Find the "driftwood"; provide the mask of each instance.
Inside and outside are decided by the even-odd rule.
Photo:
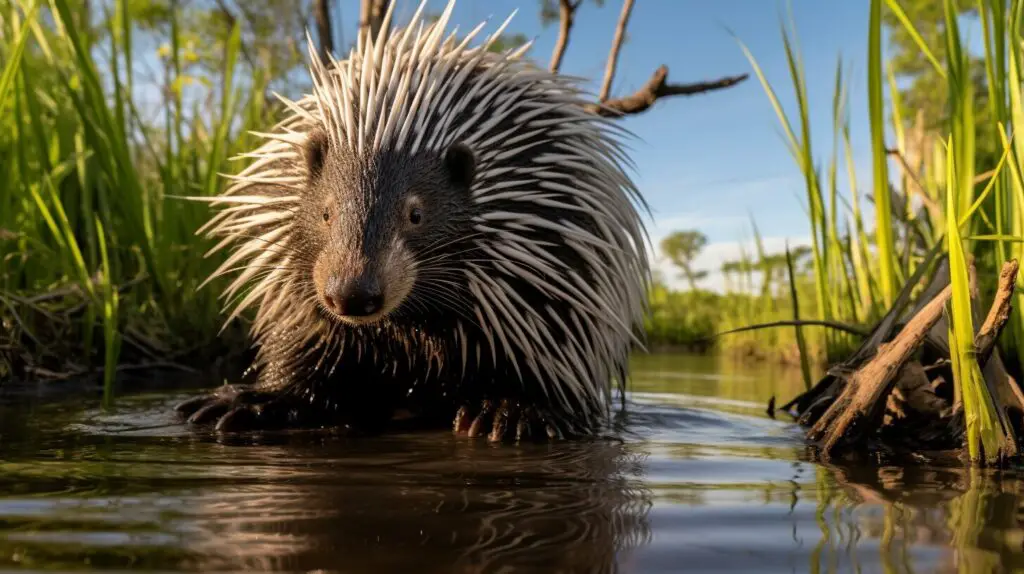
[[[808,437],[821,444],[822,448],[827,452],[832,450],[840,438],[846,437],[855,421],[863,418],[860,433],[881,413],[884,402],[880,400],[890,391],[897,375],[921,344],[929,331],[941,318],[944,307],[951,295],[951,287],[947,286],[903,328],[892,342],[881,344],[875,356],[848,379],[842,392],[811,428]]]
[[[925,256],[913,275],[906,283],[896,298],[891,308],[875,326],[857,349],[843,362],[832,366],[820,380],[809,390],[780,407],[781,412],[794,410],[801,415],[801,423],[812,424],[841,389],[845,378],[854,372],[870,358],[881,344],[890,339],[899,326],[899,320],[909,305],[914,288],[922,281],[929,267],[938,256],[941,244],[937,243]],[[921,296],[921,301],[927,301],[941,290],[948,282],[947,262],[944,257],[940,259],[939,269],[931,283]],[[909,315],[916,314],[916,310]]]
[[[913,307],[909,305],[910,291],[921,282],[926,265],[922,265],[897,298],[893,307],[848,360],[831,368],[815,386],[778,409],[796,417],[800,424],[808,428],[806,436],[825,460],[843,451],[879,454],[902,452],[921,458],[921,452],[934,452],[939,458],[962,450],[965,432],[963,411],[958,390],[954,388],[948,339],[948,319],[944,312],[951,295],[947,262],[943,259],[929,285],[924,289]],[[975,333],[974,354],[1008,439],[1004,451],[1014,456],[1017,451],[1015,438],[1024,428],[1024,392],[1003,365],[996,343],[1012,312],[1012,302],[1019,265],[1015,259],[1002,266],[997,288],[987,314]],[[971,287],[976,323],[980,320],[973,265]]]

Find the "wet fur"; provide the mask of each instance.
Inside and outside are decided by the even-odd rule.
[[[235,244],[236,252],[214,276],[242,270],[224,294],[236,305],[229,321],[249,307],[257,307],[252,333],[258,344],[256,390],[265,401],[284,403],[289,426],[345,424],[362,428],[382,428],[398,408],[408,408],[426,420],[449,421],[460,406],[507,400],[506,417],[532,408],[563,433],[587,432],[599,425],[607,411],[611,384],[627,380],[629,352],[639,341],[648,282],[646,235],[630,199],[643,203],[621,166],[626,161],[612,123],[582,110],[586,99],[567,78],[555,77],[518,59],[522,51],[500,55],[458,46],[453,35],[441,41],[451,3],[434,28],[394,31],[375,47],[361,42],[347,61],[321,68],[311,47],[315,93],[297,102],[285,101],[294,114],[266,136],[269,141],[249,156],[257,160],[235,178],[238,182],[213,202],[227,205],[204,229],[224,239],[214,250]],[[374,324],[356,324],[334,315],[321,304],[327,275],[338,271],[375,274],[384,282],[390,312]],[[405,222],[412,197],[423,207],[423,224],[413,230]],[[245,401],[224,394],[215,414],[223,415]],[[382,62],[398,73],[376,76],[359,67]],[[420,60],[395,60],[414,45]],[[450,93],[436,86],[458,84]],[[212,402],[194,404],[210,411]]]

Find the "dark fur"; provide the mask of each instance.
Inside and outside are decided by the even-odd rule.
[[[479,152],[457,142],[442,153],[398,154],[386,149],[366,159],[332,146],[323,131],[313,129],[303,150],[304,173],[308,176],[295,230],[277,247],[295,255],[292,279],[284,304],[260,308],[257,319],[260,348],[257,360],[258,381],[254,387],[230,387],[182,405],[179,409],[197,423],[217,421],[220,429],[339,425],[376,430],[385,428],[398,410],[407,408],[426,424],[455,424],[463,430],[474,419],[474,430],[498,438],[524,431],[534,435],[571,434],[592,429],[605,405],[592,396],[571,396],[566,404],[540,386],[519,356],[520,372],[516,371],[497,340],[493,352],[472,311],[472,296],[457,271],[470,262],[489,268],[496,265],[470,241],[475,233],[470,222],[480,208],[471,201],[470,185],[483,168]],[[399,235],[416,261],[425,264],[406,299],[377,325],[349,326],[327,312],[317,287],[327,280],[316,276],[317,261],[327,272],[360,273],[381,277],[388,244]],[[557,245],[549,250],[588,280],[593,278],[587,262],[552,232],[532,228],[521,233]],[[572,222],[585,229],[597,228],[595,214],[577,210],[553,211],[549,206],[514,204],[514,210]],[[541,289],[518,277],[502,275],[513,294],[541,312],[551,300]],[[536,155],[553,151],[548,145],[537,145],[503,162],[502,167],[528,166]],[[422,223],[410,226],[407,198],[419,196]],[[345,267],[355,252],[366,266],[356,272]],[[566,183],[592,175],[562,169]],[[552,310],[571,326],[569,311],[556,305]],[[593,334],[583,327],[576,334],[594,345]],[[497,200],[486,207],[497,212],[510,207]],[[430,259],[442,257],[444,270]],[[493,133],[512,127],[499,123]],[[265,188],[266,195],[284,192]],[[553,112],[539,119],[558,118]],[[457,333],[460,322],[466,339]],[[463,354],[468,357],[464,377]],[[615,374],[624,382],[626,372]]]

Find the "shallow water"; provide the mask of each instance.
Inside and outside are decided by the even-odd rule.
[[[625,421],[613,437],[547,445],[491,446],[437,432],[359,439],[300,434],[266,437],[261,444],[225,444],[187,432],[168,412],[182,394],[122,396],[115,409],[105,410],[93,398],[21,399],[0,408],[0,568],[6,571],[61,570],[257,571],[426,572],[941,572],[1001,572],[1024,568],[1021,480],[926,467],[827,467],[809,462],[798,429],[786,419],[772,420],[763,411],[772,394],[785,401],[803,386],[795,374],[737,366],[711,358],[659,355],[638,358]]]

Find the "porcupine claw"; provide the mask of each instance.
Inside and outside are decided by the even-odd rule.
[[[454,418],[453,427],[454,434],[462,434],[468,431],[469,425],[471,421],[468,407],[465,405],[459,408]]]
[[[472,437],[479,437],[483,428],[486,424],[487,418],[493,415],[495,410],[493,403],[488,400],[484,400],[480,411],[473,420],[467,432],[467,436]]]
[[[179,404],[174,410],[191,425],[207,425],[213,423],[215,432],[231,432],[280,429],[300,422],[302,412],[298,404],[293,404],[280,394],[268,391],[259,391],[244,385],[224,385],[212,393],[199,396]]]
[[[536,407],[530,406],[523,407],[515,401],[504,399],[499,401],[483,400],[475,416],[471,416],[474,409],[468,406],[462,406],[455,415],[453,426],[454,433],[472,438],[482,436],[489,425],[491,431],[487,433],[487,441],[492,442],[508,442],[517,443],[527,440],[541,441],[562,438],[562,434]]]

